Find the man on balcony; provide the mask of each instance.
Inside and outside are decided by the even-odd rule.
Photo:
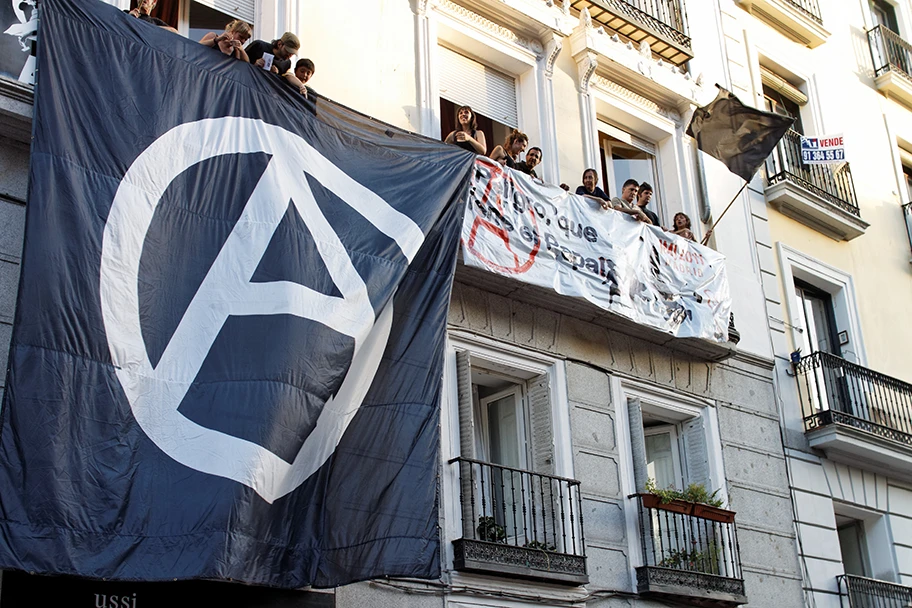
[[[639,221],[649,224],[653,224],[650,219],[640,208],[636,203],[636,199],[639,188],[639,184],[636,180],[628,179],[623,185],[620,199],[617,197],[612,198],[610,202],[614,209],[632,216]]]

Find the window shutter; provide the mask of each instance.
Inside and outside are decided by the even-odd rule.
[[[538,376],[529,381],[529,403],[532,451],[532,470],[537,473],[552,475],[554,471],[554,457],[549,375],[547,373]]]
[[[648,476],[644,429],[640,399],[636,397],[627,397],[628,420],[631,444],[631,456],[633,461],[634,479],[637,493],[645,493],[645,487]]]
[[[456,352],[459,419],[460,455],[466,458],[475,458],[475,441],[473,395],[473,389],[471,377],[471,361],[470,354],[466,351],[460,351]]]
[[[470,354],[466,351],[457,351],[456,356],[459,426],[460,455],[465,458],[475,459],[474,404]],[[475,464],[462,462],[459,469],[460,481],[460,497],[464,538],[475,538],[475,517],[474,500],[477,485],[480,480],[480,472]]]
[[[445,47],[438,45],[440,96],[458,105],[469,105],[478,113],[514,128],[518,126],[518,117],[515,79]]]
[[[254,24],[255,14],[255,0],[193,0],[196,2],[242,20],[250,24]]]
[[[682,423],[682,431],[686,464],[687,480],[688,484],[693,483],[702,484],[710,493],[717,489],[712,487],[709,472],[705,427],[705,416],[702,415]]]
[[[800,106],[802,106],[808,103],[808,97],[799,89],[771,70],[761,65],[760,72],[762,84],[777,92],[786,98]]]

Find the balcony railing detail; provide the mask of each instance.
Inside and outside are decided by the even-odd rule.
[[[912,588],[889,582],[852,575],[841,575],[837,577],[841,596],[848,597],[848,604],[850,608],[908,608],[912,603]]]
[[[912,202],[902,205],[903,216],[905,223],[910,244],[910,248],[912,248]]]
[[[801,146],[801,134],[793,130],[789,130],[766,161],[767,180],[770,186],[783,181],[788,181],[796,184],[823,198],[843,211],[860,218],[860,212],[858,206],[849,164],[836,165],[826,164],[805,165],[802,161]]]
[[[463,538],[454,542],[456,569],[496,572],[580,584],[587,582],[580,481],[464,458],[456,458],[449,462],[458,465],[460,484],[460,500],[463,524]]]
[[[912,385],[848,361],[826,352],[816,352],[801,359],[795,368],[799,381],[805,428],[809,431],[833,424],[842,424],[912,446]]]
[[[678,65],[692,57],[692,43],[688,30],[684,0],[572,0],[571,6],[577,10],[588,9],[594,21],[629,38],[637,43],[646,40],[650,45],[654,53]]]
[[[691,513],[682,513],[663,507],[648,507],[643,500],[651,495],[636,495],[644,566],[637,569],[637,579],[640,592],[647,592],[654,586],[694,589],[695,596],[706,592],[723,594],[734,597],[743,597],[745,593],[736,528],[733,518],[729,521],[717,521],[713,518],[701,515],[696,510]]]
[[[793,7],[806,16],[820,25],[823,23],[821,18],[817,0],[785,0],[787,4]]]
[[[912,46],[893,31],[883,26],[876,26],[867,32],[874,69],[876,77],[888,72],[894,72],[912,81]]]

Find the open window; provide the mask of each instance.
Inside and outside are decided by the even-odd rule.
[[[653,211],[663,220],[663,200],[656,159],[656,149],[655,145],[603,121],[598,121],[599,150],[602,187],[609,196],[620,196],[624,182],[631,178],[641,184],[645,182],[653,187],[653,196],[648,208]]]
[[[497,145],[502,144],[513,128],[518,128],[517,82],[513,77],[463,54],[444,46],[438,46],[440,95],[441,139],[445,138],[457,126],[456,109],[464,105],[470,106],[476,115],[478,129],[484,133],[487,142],[488,154]]]
[[[556,364],[545,364],[482,347],[455,350],[455,404],[458,411],[458,435],[451,433],[452,440],[458,440],[458,456],[449,461],[456,476],[450,478],[459,490],[459,513],[452,512],[453,522],[461,521],[458,530],[451,528],[454,567],[459,570],[505,574],[573,584],[586,583],[585,547],[581,516],[582,501],[579,482],[559,474],[557,441],[554,396],[563,377]],[[567,463],[566,454],[559,459]],[[561,451],[570,447],[562,444]]]
[[[234,19],[242,19],[253,27],[255,16],[256,0],[158,0],[156,7],[152,10],[152,16],[159,18],[192,40],[198,40],[208,32],[221,32],[228,23]],[[136,8],[137,0],[131,0],[130,8]]]

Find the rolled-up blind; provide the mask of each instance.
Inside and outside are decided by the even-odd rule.
[[[256,0],[193,0],[196,2],[214,9],[229,15],[235,18],[241,19],[249,24],[253,24],[255,17],[255,4]]]
[[[478,113],[511,127],[518,127],[518,117],[516,91],[516,83],[514,78],[447,48],[438,45],[440,96],[458,105],[469,105]]]

